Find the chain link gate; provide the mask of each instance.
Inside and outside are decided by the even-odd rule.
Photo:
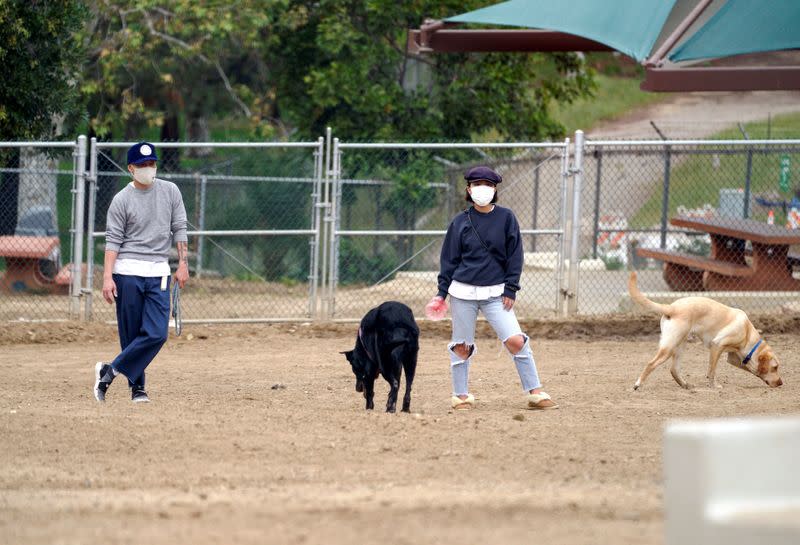
[[[764,244],[731,236],[718,236],[702,230],[672,224],[678,216],[729,225],[731,232],[745,228],[779,236],[800,241],[800,183],[791,168],[800,162],[800,140],[700,141],[678,141],[587,141],[584,165],[586,184],[582,192],[580,254],[582,260],[580,314],[597,314],[624,311],[633,308],[627,293],[628,270],[637,270],[641,289],[664,303],[686,295],[706,295],[724,303],[750,311],[775,311],[791,300],[797,301],[800,290],[787,274],[800,279],[800,253],[797,246]],[[756,260],[768,266],[753,267]],[[665,273],[665,263],[673,262]]]
[[[83,189],[86,158],[86,138],[82,136],[75,142],[0,142],[0,320],[64,320],[78,317],[80,306],[80,257],[76,261],[72,256],[82,256],[83,238],[75,233],[82,233],[83,210],[80,206]]]
[[[386,300],[395,299],[408,304],[418,314],[436,290],[441,243],[452,216],[466,208],[464,170],[476,164],[489,164],[503,175],[504,181],[499,190],[499,205],[511,208],[519,220],[524,242],[525,262],[515,312],[524,318],[560,315],[563,309],[565,239],[568,143],[472,143],[468,144],[404,143],[346,143],[333,139],[330,160],[330,207],[327,215],[329,248],[321,260],[329,277],[322,295],[323,315],[332,319],[359,320],[367,310]]]
[[[159,157],[157,177],[173,182],[180,188],[187,212],[191,270],[194,274],[181,296],[184,323],[198,322],[275,321],[313,318],[316,313],[317,274],[320,244],[320,197],[323,184],[323,141],[321,137],[317,142],[266,143],[155,143]],[[131,180],[126,165],[125,151],[133,142],[101,142],[91,139],[88,215],[92,219],[88,245],[86,319],[115,320],[114,308],[103,303],[101,292],[106,212],[113,196]],[[174,249],[170,259],[174,271],[176,257]]]

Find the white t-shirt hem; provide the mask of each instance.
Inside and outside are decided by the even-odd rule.
[[[167,261],[155,262],[133,259],[116,259],[113,271],[114,274],[145,277],[162,277],[171,275],[171,270]]]
[[[452,280],[448,290],[448,294],[459,299],[470,300],[486,300],[492,297],[497,297],[503,295],[505,283],[488,286],[476,286],[467,284]]]

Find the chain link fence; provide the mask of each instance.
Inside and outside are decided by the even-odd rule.
[[[161,143],[156,145],[159,157],[157,178],[174,182],[181,191],[187,212],[191,271],[193,276],[180,296],[184,322],[214,320],[220,321],[309,319],[316,312],[312,305],[315,288],[316,248],[320,245],[317,208],[322,181],[322,142],[282,143]],[[112,197],[130,181],[124,153],[133,143],[93,142],[91,150],[90,195],[89,209],[94,225],[89,240],[89,246],[87,315],[100,320],[114,320],[114,308],[102,301],[103,258],[106,216]],[[174,271],[178,261],[174,252],[170,259]]]
[[[586,144],[581,213],[582,220],[579,312],[590,314],[615,312],[632,308],[627,293],[627,269],[638,270],[640,288],[659,300],[670,301],[687,294],[705,295],[740,308],[761,311],[777,310],[784,303],[798,300],[800,284],[793,245],[800,244],[800,180],[792,175],[792,165],[798,165],[800,146],[798,141],[683,141],[595,142]]]
[[[497,144],[372,144],[335,142],[333,152],[332,218],[334,223],[328,277],[331,281],[326,294],[324,307],[332,318],[359,319],[367,310],[388,299],[401,300],[421,315],[423,307],[436,292],[441,243],[451,218],[467,207],[464,174],[471,165],[486,164],[497,170],[505,179],[498,189],[499,205],[512,209],[519,220],[527,258],[515,310],[522,317],[552,316],[557,312],[563,247],[564,188],[566,145],[521,143]]]
[[[359,319],[368,309],[389,298],[407,302],[418,314],[436,290],[441,242],[451,218],[466,207],[463,172],[475,164],[489,164],[503,175],[498,204],[513,209],[524,237],[525,264],[516,310],[523,318],[612,313],[633,309],[627,293],[628,269],[638,270],[640,287],[653,299],[669,301],[686,294],[704,294],[745,310],[772,311],[797,303],[800,292],[800,179],[793,171],[800,160],[800,140],[704,141],[599,141],[554,143],[461,144],[340,142],[329,135],[326,141],[288,143],[159,143],[158,177],[179,185],[189,219],[190,281],[181,298],[185,321]],[[0,143],[0,320],[45,320],[77,318],[82,303],[86,319],[115,320],[114,308],[104,303],[101,296],[106,212],[113,196],[129,182],[124,151],[133,143],[93,142],[88,152],[84,136],[74,142]]]
[[[72,283],[73,227],[75,220],[75,212],[73,195],[76,188],[79,158],[78,145],[74,142],[0,142],[0,320],[16,320],[69,319],[71,314],[70,293]]]

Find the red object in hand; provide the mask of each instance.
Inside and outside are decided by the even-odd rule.
[[[425,314],[428,319],[436,321],[443,319],[445,317],[448,310],[448,305],[444,299],[439,296],[434,296],[425,308]]]

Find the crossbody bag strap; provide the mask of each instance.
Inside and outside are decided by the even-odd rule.
[[[470,209],[468,208],[465,212],[468,218],[469,223],[473,231],[477,237],[481,244],[487,252],[491,255],[491,251],[481,237],[474,225],[471,219]]]

